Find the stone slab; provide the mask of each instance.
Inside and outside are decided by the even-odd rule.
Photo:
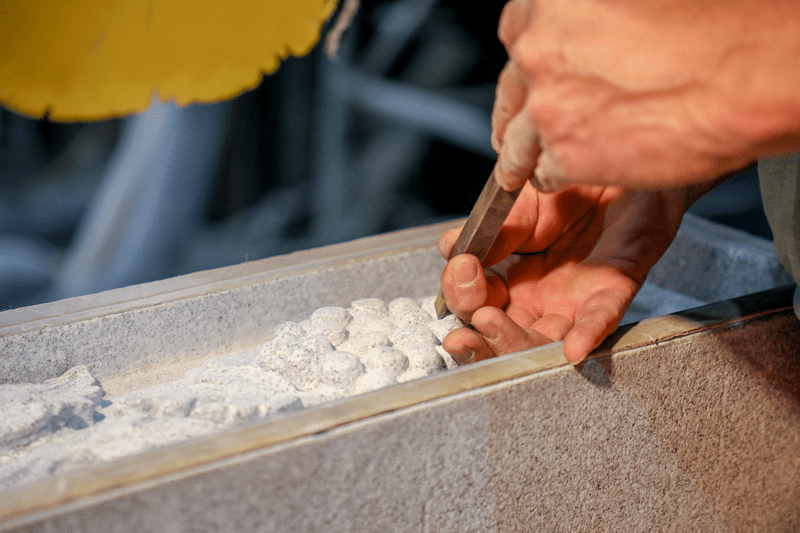
[[[732,519],[747,519],[755,527],[797,523],[785,497],[797,499],[797,363],[798,340],[789,287],[767,303],[746,299],[720,304],[717,315],[696,311],[622,328],[608,346],[579,371],[565,365],[559,345],[513,355],[302,412],[269,422],[71,473],[0,494],[0,530],[224,530],[329,531],[410,530],[505,531],[539,529],[567,530],[630,529],[638,524],[697,524],[710,531],[731,530]],[[84,363],[112,394],[174,379],[207,358],[257,346],[267,340],[278,322],[301,319],[323,305],[345,305],[359,297],[427,296],[436,292],[442,265],[434,242],[451,223],[386,235],[0,314],[0,379],[7,383],[42,382]],[[659,307],[637,301],[642,317],[669,311],[662,304],[682,307],[781,284],[789,279],[765,241],[687,218],[673,246],[648,279],[654,290],[643,290]],[[764,489],[772,500],[759,516],[747,499],[760,503],[765,499],[751,491]],[[706,474],[699,459],[721,461],[727,469]],[[772,442],[760,442],[773,431],[781,434]]]
[[[148,476],[27,517],[24,523],[5,522],[9,531],[458,531],[647,531],[651,530],[750,531],[791,531],[800,527],[800,356],[800,325],[790,309],[791,289],[667,317],[653,319],[621,331],[579,369],[558,361],[557,346],[545,347],[455,370],[438,379],[442,395],[369,416],[351,416],[347,421],[269,444],[269,430],[283,423],[279,421],[171,449],[173,459],[218,446],[216,459]],[[408,384],[318,408],[329,421],[356,404],[369,405],[410,391]],[[548,359],[549,370],[509,372],[515,362]],[[106,470],[133,470],[136,461],[106,466]],[[225,456],[219,450],[236,443],[248,445]],[[499,368],[500,381],[485,380],[480,386],[468,382],[494,375]],[[139,458],[138,467],[145,468],[153,454]],[[449,387],[462,380],[468,384],[454,393]]]

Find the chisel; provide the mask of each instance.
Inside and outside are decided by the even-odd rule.
[[[508,192],[499,186],[495,178],[495,169],[491,174],[472,210],[454,246],[450,258],[460,254],[467,253],[475,255],[482,263],[520,193],[521,189],[513,192]],[[435,310],[439,319],[444,318],[449,312],[441,288],[435,302]]]

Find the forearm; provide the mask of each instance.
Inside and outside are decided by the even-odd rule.
[[[800,150],[800,3],[787,0],[746,1],[730,2],[728,15],[723,19],[728,31],[737,38],[727,45],[727,51],[711,81],[722,96],[720,102],[727,103],[727,107],[711,107],[710,111],[718,113],[715,118],[719,135],[727,135],[740,140],[742,150],[754,159],[793,152]]]

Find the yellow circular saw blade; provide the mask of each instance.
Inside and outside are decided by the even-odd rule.
[[[162,101],[172,100],[181,105],[197,102],[210,102],[232,97],[256,86],[264,75],[277,69],[282,58],[307,54],[318,40],[322,25],[336,5],[335,0],[8,0],[0,0],[0,104],[19,113],[33,117],[47,116],[54,121],[94,120],[123,115],[145,109],[156,95]]]

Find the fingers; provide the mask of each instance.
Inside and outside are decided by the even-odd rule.
[[[531,182],[536,188],[542,192],[553,192],[569,186],[570,182],[561,166],[552,152],[542,148],[542,151],[538,158],[534,173],[531,178]]]
[[[498,37],[509,52],[520,36],[525,30],[531,21],[533,13],[528,1],[524,0],[512,0],[506,4],[501,15],[498,28]]]
[[[474,313],[474,320],[472,324],[476,331],[464,328],[453,331],[444,339],[443,346],[459,364],[467,364],[493,357],[551,343],[553,340],[536,331],[524,329],[508,317],[502,310],[492,307],[484,307]]]
[[[483,307],[472,312],[471,321],[474,330],[464,328],[454,331],[444,339],[443,346],[459,364],[466,364],[551,343],[564,338],[563,352],[566,358],[571,364],[578,364],[612,332],[616,329],[631,300],[623,291],[612,289],[603,289],[591,296],[582,307],[575,323],[566,316],[555,313],[547,314],[535,320],[529,313],[513,305],[505,312],[495,307]],[[522,326],[527,322],[532,322],[528,327]]]
[[[565,315],[556,313],[551,313],[543,316],[534,323],[530,328],[541,333],[545,336],[554,340],[562,340],[573,326],[573,321]]]
[[[540,152],[538,135],[532,116],[526,108],[525,103],[532,88],[514,58],[514,51],[520,37],[527,29],[534,17],[533,3],[525,0],[512,0],[506,6],[501,16],[498,34],[511,57],[505,66],[499,77],[495,102],[492,113],[492,146],[499,156],[496,175],[498,183],[506,190],[513,191],[522,187],[529,179],[537,189],[547,192],[560,188],[554,178],[558,177],[548,169],[535,174]]]
[[[488,347],[497,355],[507,354],[553,342],[550,338],[537,331],[524,328],[517,324],[505,313],[499,309],[491,307],[485,307],[476,311],[473,315],[472,325],[484,338]]]
[[[490,349],[485,340],[480,334],[473,330],[466,328],[461,328],[453,331],[448,334],[443,341],[442,346],[453,358],[460,365],[464,365],[495,357],[494,352]]]
[[[630,304],[633,296],[628,296],[622,291],[615,289],[603,289],[595,293],[584,303],[579,312],[574,325],[564,338],[564,354],[568,361],[574,364],[580,363],[589,353],[600,345],[604,339],[616,329]]]
[[[504,260],[511,254],[520,249],[530,238],[536,227],[539,211],[539,201],[536,191],[529,186],[525,186],[508,216],[485,258],[483,264],[487,266],[492,266]],[[439,238],[438,247],[442,257],[449,260],[452,256],[454,246],[463,228],[459,228],[446,231]]]
[[[446,231],[440,236],[438,243],[439,250],[442,257],[448,260],[451,258],[452,252],[462,228],[458,228]]]
[[[524,106],[508,123],[503,133],[498,160],[496,176],[499,184],[506,190],[512,191],[520,189],[534,174],[540,152],[538,137],[533,120]]]
[[[552,153],[542,149],[533,116],[526,102],[533,95],[531,86],[516,61],[512,57],[506,64],[499,77],[491,119],[492,128],[491,145],[498,154],[497,181],[505,190],[512,191],[517,190],[530,180],[534,187],[544,192],[551,192],[566,186],[565,174]],[[517,28],[507,29],[501,25],[501,33],[512,34]],[[514,11],[511,6],[522,2],[511,2],[504,13]]]
[[[486,276],[480,263],[476,257],[468,254],[462,254],[450,260],[444,270],[441,277],[441,286],[449,309],[457,316],[467,322],[471,322],[472,316],[475,311],[487,305],[502,308],[508,304],[508,291],[503,281],[496,276]]]
[[[522,75],[515,62],[508,60],[499,77],[491,118],[492,133],[491,142],[493,149],[499,154],[502,146],[505,132],[508,124],[512,118],[522,111],[525,103],[527,92],[526,84]]]

